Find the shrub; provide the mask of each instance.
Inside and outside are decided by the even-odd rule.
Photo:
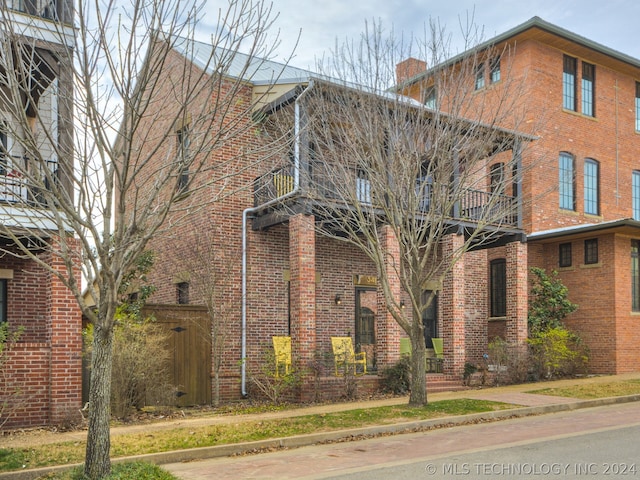
[[[557,327],[562,326],[565,317],[576,310],[579,307],[568,299],[568,288],[559,280],[557,271],[553,271],[551,275],[547,274],[544,269],[533,267],[531,271],[535,278],[533,284],[530,294],[530,299],[528,321],[530,335],[534,335],[538,332]]]
[[[277,372],[275,365],[275,354],[272,348],[266,348],[262,354],[260,366],[258,371],[252,374],[250,379],[251,383],[263,397],[265,397],[273,404],[278,405],[286,399],[292,397],[301,382],[300,373],[293,368],[289,373]]]
[[[18,341],[22,332],[22,328],[12,332],[9,328],[7,323],[0,323],[0,428],[4,425],[14,412],[18,408],[24,403],[23,394],[21,386],[9,378],[7,365],[8,361],[8,353],[12,345]]]
[[[120,317],[114,329],[112,371],[111,406],[113,415],[118,418],[125,419],[135,410],[150,405],[165,406],[175,403],[175,387],[168,382],[169,374],[169,353],[167,349],[168,335],[149,318],[142,320],[126,315]],[[92,325],[85,330],[87,345],[91,345],[92,337]]]
[[[588,351],[579,336],[562,326],[559,326],[535,333],[529,340],[534,355],[534,364],[537,368],[537,373],[545,378],[549,378],[585,372],[587,367],[588,359]]]
[[[495,373],[494,382],[498,384],[524,383],[528,378],[529,366],[529,356],[526,346],[509,343],[500,337],[497,337],[488,344],[488,353],[486,361],[492,366]]]
[[[404,355],[394,365],[384,368],[382,372],[382,377],[381,384],[383,391],[399,395],[405,394],[410,391],[411,380],[410,376],[411,368],[409,355]]]

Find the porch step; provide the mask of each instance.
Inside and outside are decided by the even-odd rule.
[[[427,386],[427,393],[454,391],[464,390],[466,388],[463,384],[462,380],[459,376],[440,374],[427,374],[426,378]]]

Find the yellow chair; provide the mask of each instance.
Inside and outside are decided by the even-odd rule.
[[[275,371],[276,377],[279,377],[282,369],[285,375],[290,374],[292,362],[291,349],[291,336],[273,336],[272,338],[275,355],[276,370]]]
[[[410,356],[412,351],[412,349],[410,339],[405,337],[400,339],[400,355],[403,356]]]
[[[435,360],[434,371],[437,373],[442,373],[443,367],[444,358],[443,349],[443,338],[432,338],[432,342],[435,356]]]
[[[293,191],[294,185],[294,178],[290,175],[280,173],[273,176],[273,180],[276,191],[276,195],[279,197],[284,195]]]
[[[436,358],[440,359],[444,359],[443,350],[443,339],[441,338],[432,338],[433,347]]]
[[[366,374],[366,367],[367,363],[366,356],[366,352],[355,353],[351,337],[331,337],[335,368],[335,372],[336,376],[341,376],[345,374],[352,365],[354,374],[355,375],[362,375]],[[358,372],[358,365],[362,365],[361,372]]]

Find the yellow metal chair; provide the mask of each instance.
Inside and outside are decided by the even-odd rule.
[[[275,369],[276,378],[280,376],[280,372],[283,371],[285,376],[291,372],[292,359],[291,352],[291,336],[273,336],[272,338],[275,356],[276,371]]]
[[[412,351],[412,349],[410,339],[405,337],[400,339],[400,355],[403,356],[410,356]]]
[[[432,342],[435,356],[435,369],[434,369],[436,373],[442,373],[443,367],[444,358],[443,349],[443,338],[432,338]]]
[[[345,374],[352,365],[354,374],[355,375],[362,375],[366,374],[366,367],[367,363],[366,356],[366,352],[355,353],[351,337],[332,337],[331,339],[334,358],[335,370],[336,376],[341,376]],[[360,373],[358,370],[358,365],[362,366]]]
[[[443,350],[443,339],[441,338],[432,338],[433,347],[436,358],[440,359],[444,359]]]
[[[293,191],[294,185],[294,178],[290,175],[280,173],[273,176],[273,180],[276,191],[277,197],[282,196]]]

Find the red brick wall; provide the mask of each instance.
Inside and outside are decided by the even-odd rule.
[[[9,394],[9,406],[3,415],[11,415],[4,428],[44,425],[57,425],[78,419],[81,402],[81,317],[79,308],[71,292],[63,286],[58,278],[33,262],[13,258],[7,255],[2,260],[0,268],[13,270],[13,278],[7,281],[7,319],[11,328],[23,328],[19,341],[10,351],[4,374],[9,374],[0,380],[0,394]],[[64,267],[60,260],[45,252],[39,255],[61,272]]]

